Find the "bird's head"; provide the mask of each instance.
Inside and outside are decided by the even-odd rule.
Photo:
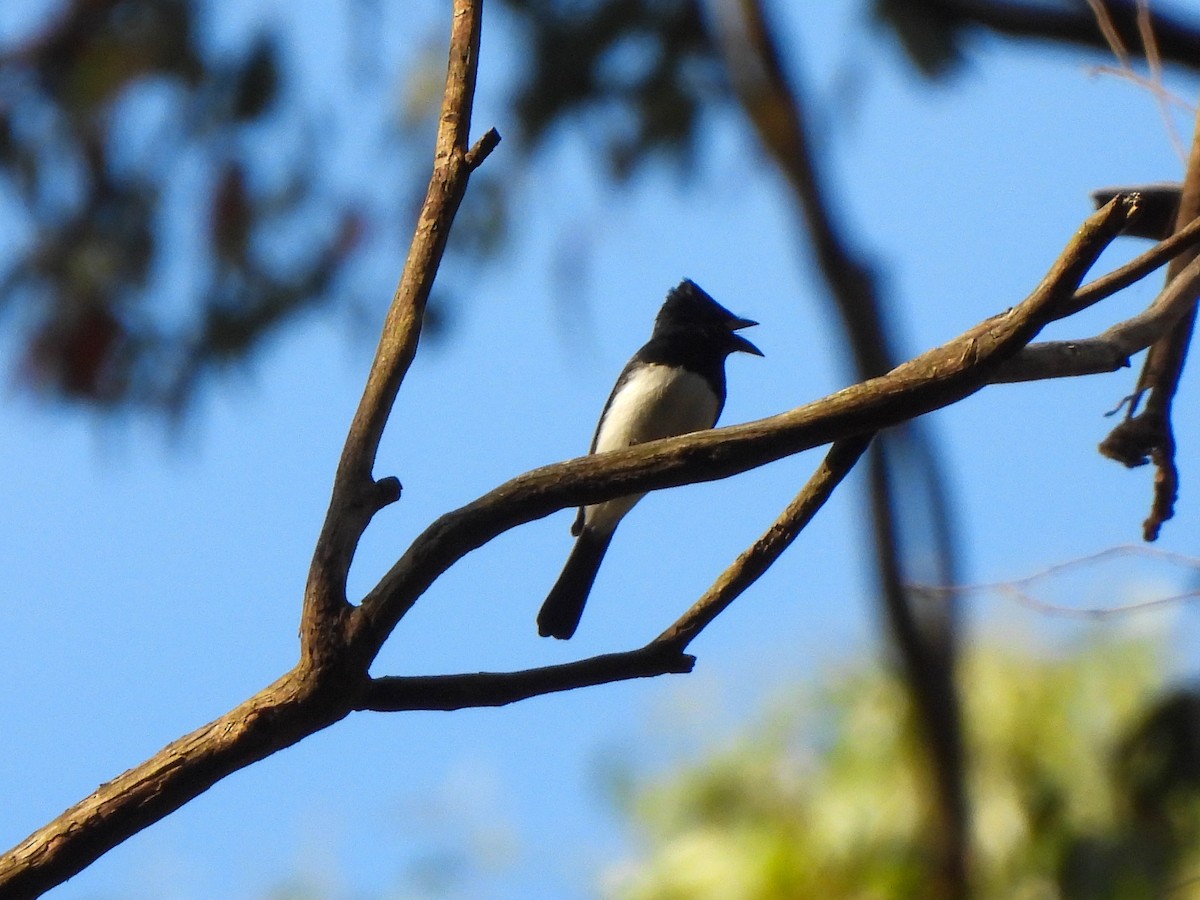
[[[757,325],[756,321],[737,316],[716,301],[690,279],[686,279],[670,291],[656,318],[655,325],[656,332],[680,328],[701,330],[721,339],[728,352],[743,352],[759,356],[765,355],[754,344],[735,332],[741,329]]]

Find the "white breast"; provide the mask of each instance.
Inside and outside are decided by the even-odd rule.
[[[718,411],[718,404],[712,388],[703,377],[679,368],[659,365],[646,365],[624,384],[606,412],[597,437],[595,452],[615,450],[652,440],[683,434],[712,427]],[[634,495],[587,507],[584,520],[588,527],[604,531],[611,530],[643,495]]]
[[[712,427],[717,413],[717,400],[710,385],[700,376],[680,368],[658,365],[647,365],[638,370],[622,387],[606,412],[597,439],[595,452],[617,449],[648,441]]]

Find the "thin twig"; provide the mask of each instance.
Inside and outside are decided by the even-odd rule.
[[[1021,605],[1040,613],[1059,617],[1092,620],[1103,620],[1128,614],[1146,612],[1194,599],[1200,597],[1200,590],[1194,590],[1174,595],[1129,603],[1111,607],[1070,607],[1044,601],[1026,592],[1002,586],[998,586],[996,590]]]
[[[1063,307],[1055,312],[1054,319],[1062,319],[1075,314],[1135,283],[1169,262],[1185,250],[1200,245],[1200,220],[1194,220],[1185,227],[1157,244],[1128,263],[1081,287]]]
[[[874,435],[867,434],[835,442],[817,470],[803,488],[762,536],[736,559],[693,606],[656,639],[655,643],[669,644],[683,650],[721,613],[739,596],[767,571],[807,525],[858,461],[869,445]]]
[[[1128,82],[1151,93],[1164,113],[1169,116],[1172,107],[1190,114],[1194,112],[1194,105],[1181,96],[1167,89],[1147,76],[1142,75],[1133,70],[1107,65],[1088,66],[1087,73],[1091,75],[1103,75],[1112,76]],[[1168,130],[1177,136],[1178,132],[1172,119]]]
[[[958,585],[912,585],[913,589],[931,597],[975,595],[997,593],[1036,611],[1051,615],[1096,620],[1156,609],[1200,597],[1200,589],[1109,607],[1074,607],[1051,603],[1036,597],[1029,591],[1039,584],[1077,569],[1091,567],[1110,559],[1132,556],[1151,559],[1200,571],[1200,558],[1190,556],[1143,545],[1128,544],[1109,548],[1094,554],[1054,564],[1030,575],[1007,581],[988,582]]]
[[[1182,162],[1185,158],[1185,151],[1182,140],[1170,109],[1173,96],[1166,88],[1163,81],[1163,68],[1153,24],[1149,0],[1135,0],[1137,26],[1140,40],[1144,51],[1151,82],[1153,86],[1152,92],[1170,140]]]
[[[1129,52],[1118,33],[1111,17],[1102,0],[1087,0],[1088,5],[1092,11],[1098,26],[1109,49],[1117,59],[1123,69],[1129,70]]]

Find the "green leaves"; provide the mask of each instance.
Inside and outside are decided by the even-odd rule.
[[[1159,648],[1147,643],[1096,642],[1075,653],[1034,653],[994,648],[974,648],[960,666],[972,815],[974,881],[978,897],[1053,896],[1113,898],[1160,895],[1200,869],[1200,772],[1195,763],[1200,732],[1200,695],[1180,690],[1155,699],[1162,677]],[[906,693],[895,674],[864,662],[788,699],[788,704],[754,724],[733,744],[635,792],[631,813],[645,838],[646,855],[610,871],[611,896],[626,898],[781,898],[801,896],[919,897],[929,881],[924,786]]]

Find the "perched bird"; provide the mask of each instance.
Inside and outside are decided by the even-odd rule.
[[[603,409],[589,452],[593,454],[714,427],[726,400],[725,363],[727,356],[737,351],[763,356],[760,350],[735,331],[758,323],[735,316],[689,279],[671,290],[657,316],[650,340],[635,354],[622,371]],[[539,634],[567,640],[575,632],[597,573],[620,519],[644,496],[639,493],[580,508],[571,530],[577,540],[562,572],[537,617]]]

